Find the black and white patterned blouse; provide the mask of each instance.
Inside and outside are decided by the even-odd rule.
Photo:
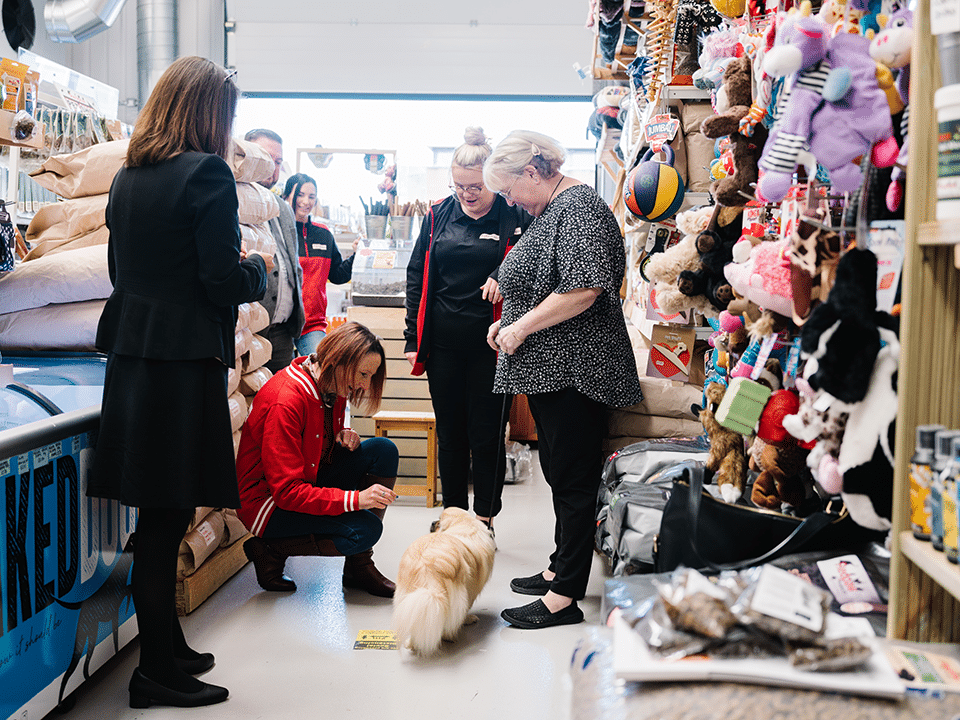
[[[499,354],[494,391],[532,395],[572,387],[589,397],[614,408],[637,404],[642,398],[635,361],[627,333],[619,293],[625,267],[624,241],[617,223],[608,206],[591,187],[580,183],[560,193],[529,226],[513,249],[504,257],[499,274],[500,291],[504,295],[502,326],[510,325],[553,293],[561,294],[583,288],[603,288],[593,305],[575,317],[528,335],[513,355]]]

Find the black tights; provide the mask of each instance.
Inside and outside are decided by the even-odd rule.
[[[140,643],[140,670],[142,674],[166,687],[183,692],[195,692],[202,687],[202,683],[178,668],[173,658],[189,659],[197,655],[186,643],[175,608],[176,571],[179,547],[194,511],[190,509],[156,508],[140,508],[134,546],[132,589],[138,624]]]

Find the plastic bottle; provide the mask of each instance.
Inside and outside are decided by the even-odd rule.
[[[910,461],[910,485],[911,523],[914,537],[923,540],[930,540],[931,531],[929,498],[932,472],[931,467],[933,460],[935,435],[936,431],[946,429],[941,425],[921,425],[916,428],[916,445],[915,452]]]
[[[935,436],[934,459],[931,467],[932,471],[931,485],[929,498],[931,523],[931,542],[934,548],[940,551],[944,551],[944,535],[946,530],[944,522],[943,503],[944,484],[942,475],[948,464],[951,454],[953,437],[960,435],[960,432],[953,430],[938,430]]]
[[[950,458],[944,473],[944,489],[943,502],[944,524],[944,551],[948,560],[954,563],[958,563],[958,550],[960,519],[958,515],[958,487],[960,487],[960,435],[952,437]]]

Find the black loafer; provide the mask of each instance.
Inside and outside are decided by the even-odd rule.
[[[514,626],[524,629],[537,629],[569,624],[576,624],[584,621],[584,615],[575,602],[563,609],[555,613],[551,613],[542,600],[537,600],[527,605],[502,611],[501,617]]]
[[[191,675],[197,675],[208,671],[214,667],[215,663],[215,659],[213,653],[199,653],[197,656],[189,659],[175,658],[175,662],[180,669]]]
[[[226,688],[210,684],[201,683],[201,688],[195,692],[181,692],[166,687],[146,677],[136,668],[129,684],[129,707],[137,709],[147,708],[154,704],[181,707],[197,707],[211,705],[225,701],[229,694]]]
[[[514,578],[510,583],[510,589],[518,594],[544,596],[550,589],[552,581],[544,579],[542,573],[538,573],[532,576],[521,578]]]

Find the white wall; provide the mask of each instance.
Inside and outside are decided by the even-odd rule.
[[[458,2],[454,0],[364,0],[360,2],[284,0],[226,0],[227,14],[237,24],[227,46],[229,62],[238,67],[242,85],[247,92],[358,93],[419,93],[509,95],[589,95],[572,65],[576,62],[589,67],[592,54],[592,33],[585,28],[588,0],[485,0],[481,2]]]
[[[487,0],[471,3],[448,0],[365,0],[356,3],[339,0],[178,0],[179,56],[195,54],[238,67],[238,85],[247,93],[372,93],[490,95],[592,95],[591,86],[576,75],[572,63],[591,64],[592,33],[584,27],[588,0]],[[120,119],[131,124],[136,119],[138,92],[137,51],[137,0],[127,0],[112,27],[80,44],[63,44],[51,42],[43,22],[43,0],[35,0],[38,28],[33,52],[119,89],[121,105]],[[224,38],[223,21],[228,16],[235,21],[235,31]],[[0,53],[14,58],[17,54],[0,40]]]

